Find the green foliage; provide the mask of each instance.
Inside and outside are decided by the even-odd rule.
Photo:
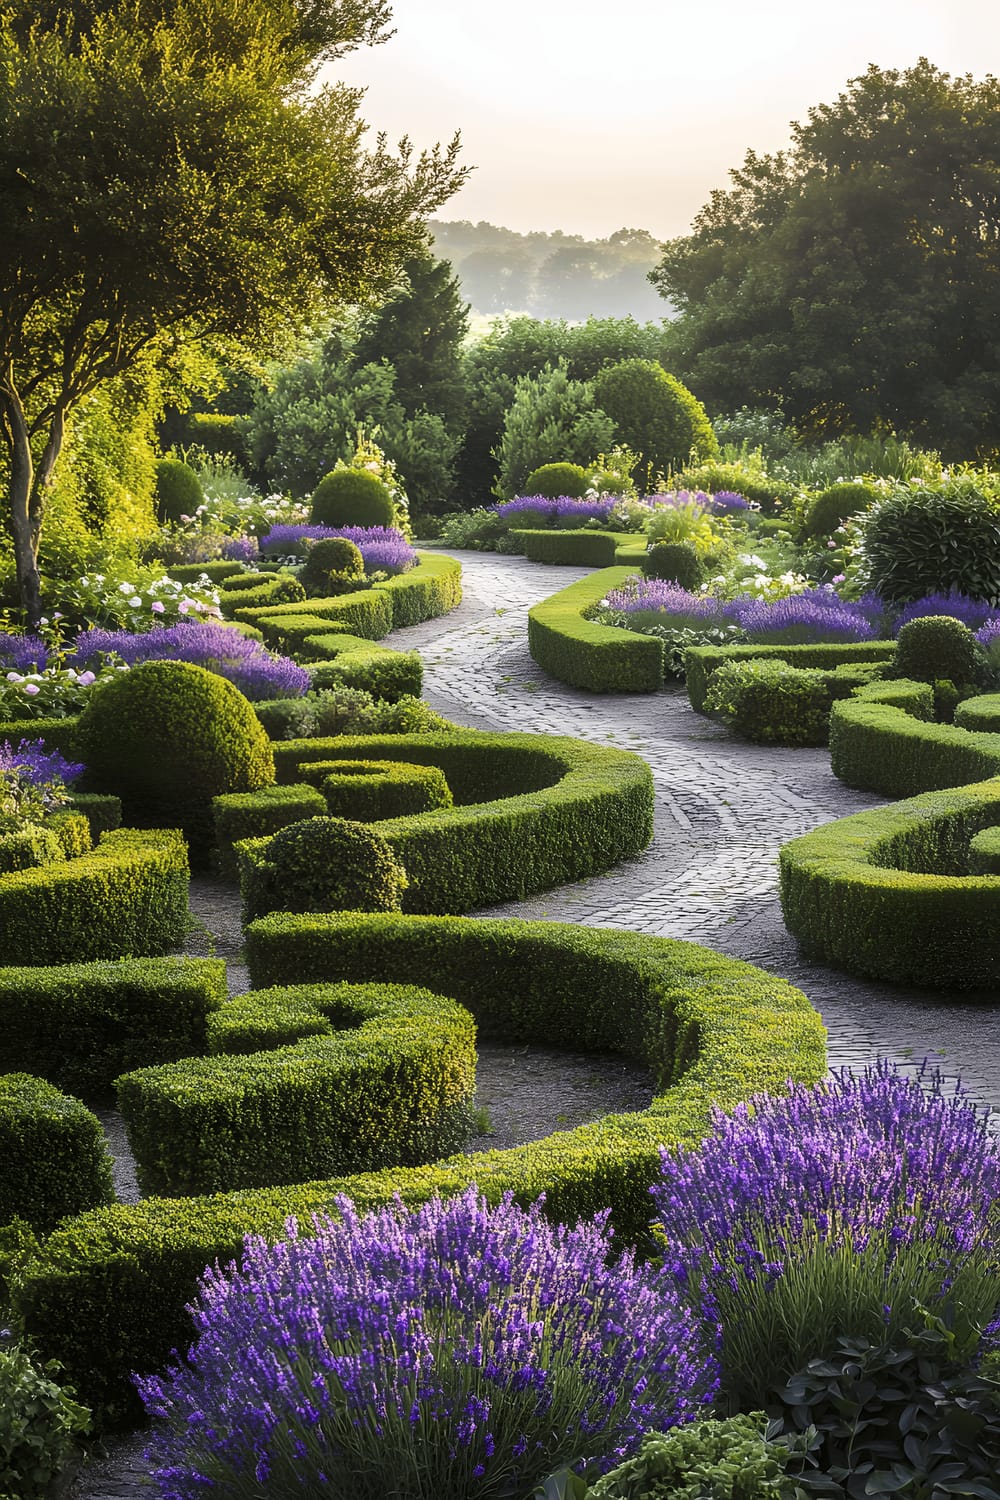
[[[346,467],[329,472],[320,482],[313,493],[310,514],[310,523],[333,527],[354,526],[392,526],[395,519],[395,508],[389,491],[378,477],[363,470]]]
[[[830,711],[834,701],[845,698],[867,683],[870,674],[865,667],[841,665],[831,670],[793,666],[780,658],[755,658],[728,659],[712,675],[703,710],[720,716],[735,733],[753,742],[791,746],[824,744],[828,740]]]
[[[674,581],[689,592],[698,589],[704,578],[704,568],[696,548],[688,542],[661,542],[651,545],[642,560],[642,570],[646,577]]]
[[[332,760],[304,765],[303,770],[308,780],[321,788],[330,816],[365,822],[408,816],[452,806],[453,799],[442,771],[436,766],[373,760]]]
[[[347,910],[368,911],[397,911],[408,882],[404,866],[379,832],[340,817],[315,816],[287,826],[268,839],[244,840],[237,849],[245,922],[273,911],[297,912]]]
[[[653,491],[660,475],[715,456],[718,450],[707,414],[693,394],[656,361],[633,359],[603,369],[594,380],[594,400],[615,423],[618,437],[639,454],[639,465],[634,476],[640,492]]]
[[[532,607],[528,616],[528,644],[532,657],[547,673],[559,680],[593,692],[657,692],[662,685],[664,673],[663,643],[655,638],[591,622],[587,617],[609,591],[621,585],[635,571],[630,568],[608,568],[574,584]]]
[[[239,610],[264,609],[284,603],[301,603],[306,597],[305,587],[292,572],[280,571],[275,573],[246,574],[240,576],[253,580],[252,585],[227,588],[224,583],[220,593],[220,610],[226,620],[235,620]],[[227,583],[235,584],[236,580],[226,579]]]
[[[879,492],[867,484],[846,482],[832,485],[820,493],[809,507],[802,530],[805,536],[818,539],[829,537],[845,521],[866,510],[879,499]]]
[[[158,661],[139,664],[93,694],[77,724],[77,741],[88,769],[88,785],[120,795],[128,817],[140,823],[182,827],[198,857],[204,854],[211,839],[211,805],[213,797],[230,792],[255,790],[273,780],[273,762],[269,741],[248,700],[227,680],[190,663]]]
[[[90,1410],[74,1401],[72,1392],[56,1383],[61,1368],[53,1362],[39,1367],[22,1347],[0,1349],[0,1494],[7,1500],[43,1500],[52,1493],[52,1486],[73,1455],[77,1438],[87,1433],[90,1426]]]
[[[973,480],[959,479],[937,486],[909,486],[895,490],[868,511],[862,522],[864,564],[868,585],[890,602],[906,603],[933,592],[955,589],[972,597],[1000,604],[1000,499]]]
[[[760,506],[762,511],[770,515],[789,509],[795,492],[795,485],[766,472],[763,467],[745,462],[729,463],[716,460],[684,467],[674,477],[673,482],[677,488],[714,494],[719,491],[732,491],[743,495],[747,500]]]
[[[729,662],[764,661],[779,661],[803,669],[816,668],[832,674],[840,667],[866,666],[870,669],[891,663],[895,654],[895,643],[879,641],[849,644],[826,643],[794,645],[765,645],[693,646],[685,654],[686,685],[692,706],[699,713],[706,712],[706,700],[711,680],[720,667]]]
[[[203,496],[197,476],[193,470],[181,460],[167,457],[157,461],[155,472],[155,500],[157,519],[162,523],[180,523],[182,516],[193,517],[202,501]]]
[[[309,649],[319,652],[321,639],[323,653],[328,659],[306,664],[315,692],[340,686],[363,691],[376,699],[394,703],[404,696],[418,697],[422,689],[423,665],[420,653],[395,651],[346,634],[308,638]]]
[[[988,693],[965,699],[956,706],[953,721],[955,725],[971,731],[1000,733],[1000,694]]]
[[[570,497],[579,498],[585,495],[589,486],[589,476],[587,470],[574,463],[554,462],[542,465],[531,472],[524,481],[523,493],[527,495],[541,495],[549,498]]]
[[[736,1415],[725,1420],[706,1420],[675,1428],[664,1434],[650,1433],[643,1440],[636,1454],[598,1480],[587,1492],[586,1500],[770,1500],[797,1500],[795,1483],[787,1474],[790,1455],[787,1447],[768,1439],[775,1437],[762,1412]]]
[[[934,722],[936,708],[936,685],[904,681],[877,685],[859,694],[857,700],[837,705],[831,715],[831,757],[834,773],[848,784],[895,798],[946,788],[1000,774],[1000,735]]]
[[[64,860],[66,855],[63,845],[55,831],[40,824],[33,823],[14,831],[0,831],[0,875],[20,870],[38,868]],[[0,830],[4,821],[0,819]]]
[[[394,702],[376,701],[371,693],[334,683],[300,699],[274,700],[254,706],[271,739],[302,739],[348,735],[443,732],[455,727],[421,700],[407,695]],[[316,663],[321,672],[329,663]]]
[[[354,591],[363,585],[365,574],[364,560],[358,546],[346,538],[328,538],[315,541],[308,548],[305,562],[298,575],[307,595],[329,597]]]
[[[956,684],[972,684],[982,679],[984,667],[983,653],[972,631],[957,619],[944,615],[917,618],[904,625],[898,635],[894,671],[901,678],[930,682],[946,679]]]
[[[598,453],[607,450],[616,438],[614,421],[597,405],[591,382],[571,379],[565,359],[553,365],[548,364],[536,375],[524,375],[518,380],[504,418],[496,452],[499,470],[494,493],[503,500],[525,492],[526,477],[540,466],[552,464],[590,465]]]
[[[52,968],[0,968],[0,1024],[4,1037],[4,1063],[13,1071],[30,1073],[76,1095],[88,1098],[106,1096],[119,1073],[134,1067],[173,1060],[204,1048],[207,1016],[226,998],[225,972],[221,961],[193,959],[153,959],[63,965]]]
[[[174,1196],[229,1191],[428,1162],[459,1149],[468,1133],[470,1103],[475,1084],[475,1029],[469,1012],[453,1001],[412,986],[369,984],[361,985],[305,985],[251,992],[229,1002],[211,1018],[208,1049],[213,1055],[133,1072],[118,1080],[118,1094],[144,1191]]]
[[[234,846],[243,840],[267,838],[288,825],[325,814],[327,810],[325,799],[313,787],[302,784],[289,786],[267,786],[252,792],[226,794],[214,798],[212,804],[214,827],[214,863],[219,874],[234,878],[238,873],[238,862]]]
[[[0,1074],[0,1153],[5,1164],[0,1189],[0,1225],[21,1218],[40,1233],[48,1233],[60,1219],[114,1201],[110,1158],[99,1120],[77,1100],[66,1095],[43,1080],[25,1073]]]
[[[982,830],[973,836],[969,846],[968,871],[969,875],[1000,875],[1000,827],[990,827]]]
[[[585,529],[549,530],[527,530],[515,529],[508,534],[520,544],[528,561],[564,565],[606,568],[614,564],[618,547],[627,539],[624,533]]]
[[[705,557],[718,547],[720,538],[704,508],[692,499],[676,505],[664,505],[655,510],[647,521],[646,532],[649,547],[660,541],[674,545],[688,543],[700,557]]]

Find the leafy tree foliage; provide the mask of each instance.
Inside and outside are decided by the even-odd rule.
[[[566,362],[562,359],[554,366],[547,364],[537,376],[527,375],[518,380],[512,402],[507,412],[497,454],[500,468],[495,492],[504,500],[520,492],[527,476],[539,466],[563,461],[587,466],[615,443],[615,423],[595,405],[592,383],[570,379]]]
[[[652,279],[681,312],[667,334],[667,360],[712,408],[778,407],[810,436],[870,431],[879,423],[934,445],[953,458],[996,448],[1000,401],[1000,81],[950,77],[922,59],[906,72],[871,67],[831,105],[820,105],[793,129],[792,147],[772,157],[749,152],[730,189],[714,193],[686,237],[671,242]]]
[[[640,456],[633,476],[640,492],[653,490],[660,476],[716,455],[719,450],[706,412],[690,391],[657,362],[633,358],[604,368],[594,380],[595,400],[615,421],[619,438]]]

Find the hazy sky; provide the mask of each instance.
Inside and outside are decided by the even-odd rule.
[[[441,210],[440,218],[490,221],[516,229],[558,229],[599,238],[624,225],[647,228],[662,238],[683,232],[713,187],[725,186],[729,168],[738,165],[748,147],[771,152],[786,143],[789,121],[804,118],[810,105],[831,100],[870,63],[904,69],[922,55],[951,73],[1000,73],[1000,6],[993,0],[852,0],[822,7],[809,0],[602,0],[397,0],[393,40],[345,58],[332,75],[369,88],[361,113],[372,126],[426,145],[462,130],[464,161],[477,167],[466,187]]]

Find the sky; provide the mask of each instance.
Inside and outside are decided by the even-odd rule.
[[[464,162],[476,168],[466,184],[437,214],[441,219],[485,220],[517,230],[557,230],[601,238],[624,226],[646,228],[662,239],[686,232],[695,213],[751,148],[768,153],[787,144],[791,120],[804,120],[811,105],[831,101],[871,63],[902,70],[923,56],[952,74],[1000,73],[1000,6],[992,0],[841,0],[834,9],[801,0],[609,0],[399,0],[394,9],[395,36],[382,46],[361,50],[330,66],[326,76],[368,89],[360,113],[372,127],[426,146],[462,131]]]

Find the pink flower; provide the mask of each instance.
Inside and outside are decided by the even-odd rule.
[[[835,575],[831,581],[835,585],[844,582],[847,576],[843,573],[839,573],[841,574]]]
[[[185,616],[189,611],[189,606],[187,601],[181,601],[178,606],[178,613]]]
[[[40,690],[38,684],[31,682],[24,683],[24,692],[30,696],[34,696],[38,694]]]
[[[88,686],[96,680],[96,676],[94,672],[90,671],[85,671],[79,675],[78,682],[80,686]]]
[[[827,543],[828,549],[835,549],[837,544],[833,539],[829,539]]]
[[[165,606],[162,601],[156,600],[151,605],[152,612],[159,614],[163,614],[165,611]]]

